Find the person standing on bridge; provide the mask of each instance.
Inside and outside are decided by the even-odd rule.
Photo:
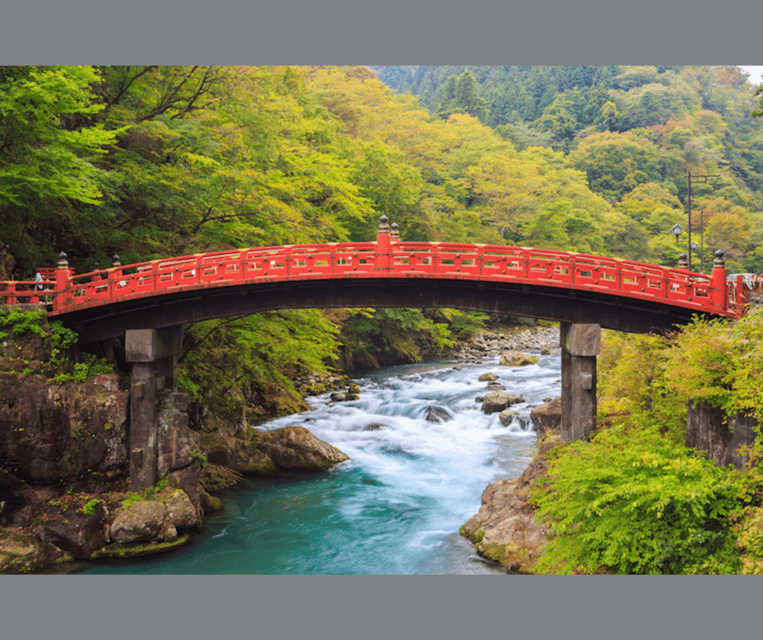
[[[43,278],[39,270],[40,269],[36,270],[36,274],[34,280],[40,284],[37,284],[37,288],[39,291],[43,290],[44,285],[42,284],[43,280]]]

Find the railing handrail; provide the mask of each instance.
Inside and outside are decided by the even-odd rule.
[[[548,249],[513,246],[392,240],[378,242],[348,242],[273,246],[219,251],[165,258],[73,275],[66,262],[58,264],[52,297],[54,315],[115,302],[196,289],[249,283],[348,278],[453,278],[489,282],[505,282],[590,291],[646,300],[656,300],[672,305],[720,315],[738,316],[745,311],[747,290],[742,278],[727,282],[723,267],[711,275],[693,273],[686,270],[610,257]],[[11,298],[4,287],[0,285],[0,301]],[[15,283],[34,286],[40,282]]]

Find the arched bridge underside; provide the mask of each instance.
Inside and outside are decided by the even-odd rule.
[[[519,283],[410,277],[394,278],[388,276],[357,279],[320,279],[304,281],[252,283],[187,290],[149,297],[108,303],[55,316],[81,334],[83,343],[123,336],[128,329],[161,328],[235,315],[250,314],[282,309],[376,307],[442,307],[500,313],[573,323],[595,323],[607,328],[631,332],[665,331],[690,321],[694,314],[703,313],[700,309],[603,293]]]
[[[720,259],[711,276],[605,257],[517,247],[397,241],[380,232],[376,242],[271,247],[194,255],[124,266],[70,277],[65,261],[58,266],[51,315],[79,332],[83,343],[123,336],[128,329],[162,328],[227,316],[295,308],[410,307],[446,307],[500,313],[573,323],[596,323],[602,327],[631,332],[665,331],[691,320],[694,315],[738,317],[747,305],[744,282],[728,282]]]

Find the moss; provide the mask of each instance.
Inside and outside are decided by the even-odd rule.
[[[115,544],[109,545],[91,554],[90,560],[113,559],[125,559],[164,553],[174,550],[183,546],[189,540],[189,534],[185,534],[169,542],[156,542],[129,544]]]

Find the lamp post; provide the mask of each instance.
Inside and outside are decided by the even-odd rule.
[[[692,248],[691,233],[691,187],[692,181],[702,182],[707,183],[707,179],[713,177],[719,177],[721,174],[705,175],[698,175],[692,176],[691,171],[687,171],[688,199],[687,197],[688,209],[688,240],[689,244],[688,257],[688,267],[691,271]],[[702,210],[701,219],[701,226],[700,230],[701,234],[701,246],[700,251],[701,267],[700,271],[703,272],[704,268],[704,260],[703,256],[704,246],[703,212]]]

